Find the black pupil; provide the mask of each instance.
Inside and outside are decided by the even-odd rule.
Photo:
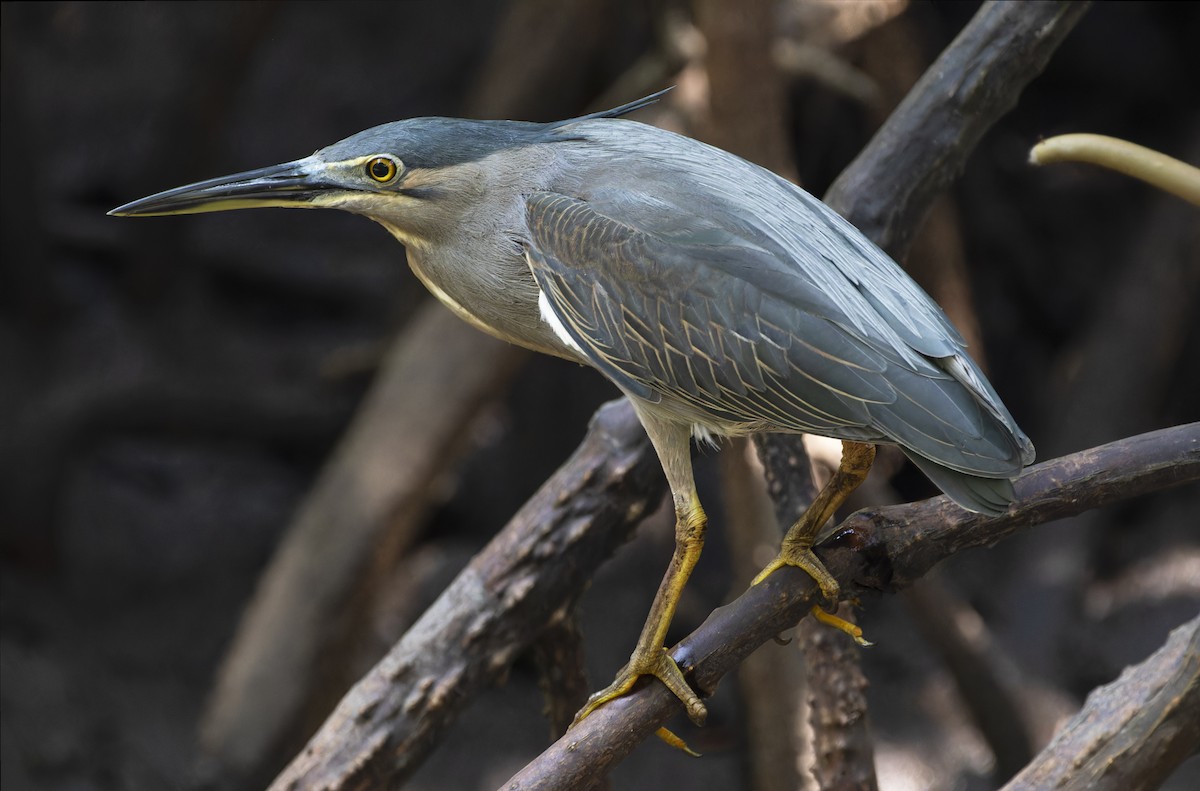
[[[387,180],[391,175],[391,168],[390,163],[385,160],[375,160],[371,165],[371,173],[373,177],[379,180]]]

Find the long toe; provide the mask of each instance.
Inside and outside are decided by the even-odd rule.
[[[760,583],[778,569],[787,566],[793,566],[801,569],[814,579],[826,600],[835,606],[840,596],[840,586],[836,579],[832,576],[810,548],[795,549],[784,546],[778,556],[765,566],[752,582],[752,586]]]
[[[683,704],[691,721],[698,726],[703,725],[707,715],[707,708],[687,683],[678,665],[665,649],[659,648],[644,655],[634,654],[627,665],[618,673],[613,683],[590,697],[585,705],[576,716],[573,725],[577,724],[601,706],[628,693],[642,676],[652,676],[660,680]]]

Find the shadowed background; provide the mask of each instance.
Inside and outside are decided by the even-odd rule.
[[[0,703],[5,788],[154,788],[238,784],[197,754],[196,731],[243,606],[394,343],[404,342],[429,299],[386,232],[362,219],[333,213],[262,212],[132,221],[103,216],[113,206],[169,186],[295,158],[362,128],[414,114],[559,119],[678,84],[654,119],[751,156],[820,194],[912,82],[973,13],[974,4],[862,4],[860,16],[819,4],[780,4],[760,38],[781,44],[768,79],[744,49],[720,47],[721,4],[628,2],[363,4],[4,4],[3,9],[3,262],[0,266]],[[1194,316],[1200,273],[1195,209],[1110,173],[1067,166],[1033,171],[1024,160],[1037,138],[1071,130],[1111,133],[1194,162],[1200,157],[1200,115],[1194,97],[1200,5],[1123,3],[1096,5],[1009,114],[984,140],[952,194],[933,214],[908,266],[961,326],[1042,459],[1149,429],[1200,418],[1200,338]],[[940,579],[971,606],[1030,700],[1029,726],[1040,742],[1089,689],[1151,652],[1200,602],[1195,487],[1056,526],[952,562]],[[427,344],[440,372],[495,370],[471,391],[447,385],[444,408],[470,414],[425,471],[402,551],[384,552],[359,618],[313,699],[334,701],[575,446],[594,407],[617,394],[597,373],[558,361],[508,354],[480,341],[474,355]],[[878,647],[865,653],[882,788],[988,787],[994,759],[966,722],[947,673],[899,600],[869,601],[861,622]],[[530,665],[519,660],[507,685],[477,702],[410,787],[492,788],[548,740]],[[582,604],[593,685],[603,683],[626,657],[670,551],[670,524],[658,519],[604,571]],[[645,744],[617,777],[621,788],[681,783],[686,787],[745,788],[743,701],[728,683],[713,702],[709,728],[687,735],[707,756],[700,762]],[[713,537],[675,625],[679,636],[746,580],[728,571],[714,453],[698,464]],[[762,112],[730,120],[720,101],[734,90],[761,96]],[[918,473],[901,469],[890,483],[907,499],[932,492]],[[1197,778],[1195,762],[1176,776],[1180,789]],[[433,455],[417,442],[396,454]]]

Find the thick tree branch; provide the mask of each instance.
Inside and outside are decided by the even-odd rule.
[[[897,258],[901,259],[932,202],[962,171],[967,159],[984,133],[1015,104],[1025,86],[1042,71],[1052,54],[1089,7],[1087,2],[1007,3],[994,0],[983,5],[971,21],[928,70],[855,161],[839,177],[825,195],[825,202],[851,221],[870,238]]]
[[[456,331],[461,321],[431,301],[390,350],[370,394],[298,512],[246,610],[220,671],[199,731],[205,751],[229,772],[254,777],[273,756],[276,767],[288,754],[282,746],[296,744],[311,732],[353,678],[333,657],[344,656],[359,627],[364,600],[390,562],[410,543],[428,508],[432,482],[461,449],[472,417],[514,371],[523,353],[498,341]],[[490,351],[490,365],[464,365],[462,361],[476,359],[482,345]],[[410,449],[408,454],[396,454],[398,445]]]
[[[1200,616],[1176,628],[1160,649],[1139,665],[1127,668],[1116,681],[1093,690],[1082,710],[1063,727],[1048,746],[1001,791],[1033,791],[1047,788],[1098,791],[1135,791],[1158,788],[1180,762],[1200,750]]]
[[[399,781],[419,765],[440,732],[479,691],[497,682],[515,656],[531,644],[548,625],[562,620],[595,572],[661,498],[666,487],[656,458],[629,403],[621,400],[605,406],[597,414],[582,445],[458,577],[389,653],[348,693],[306,747],[271,785],[271,789],[352,789],[384,787]]]
[[[917,503],[858,511],[846,520],[819,553],[849,598],[870,591],[894,591],[909,585],[942,560],[968,548],[988,546],[1023,529],[1150,492],[1200,480],[1200,424],[1188,424],[1125,439],[1029,468],[1017,483],[1018,501],[1001,517],[986,517],[964,511],[943,496]],[[781,570],[713,614],[672,652],[698,689],[711,693],[724,675],[758,647],[805,616],[817,595],[813,580],[797,568]],[[679,709],[678,701],[662,685],[647,684],[629,696],[600,708],[502,786],[509,791],[576,788],[605,773]]]

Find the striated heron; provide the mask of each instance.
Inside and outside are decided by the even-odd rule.
[[[360,214],[381,224],[404,244],[411,269],[436,297],[467,322],[506,341],[597,368],[630,399],[657,452],[671,490],[676,514],[676,548],[630,660],[610,686],[592,697],[580,716],[627,692],[641,675],[655,675],[682,700],[692,721],[702,722],[707,711],[663,646],[668,626],[703,543],[706,521],[693,481],[690,437],[800,431],[843,440],[843,464],[803,517],[787,532],[779,555],[755,581],[786,564],[806,569],[830,601],[838,599],[838,585],[811,550],[817,532],[869,470],[876,443],[895,443],[939,487],[964,509],[1000,514],[1014,498],[1012,481],[1035,452],[937,305],[885,253],[819,200],[770,172],[707,144],[620,117],[655,100],[659,93],[614,109],[552,124],[417,117],[368,129],[299,160],[172,189],[116,208],[110,214],[125,216],[169,215],[261,207],[330,208]]]

